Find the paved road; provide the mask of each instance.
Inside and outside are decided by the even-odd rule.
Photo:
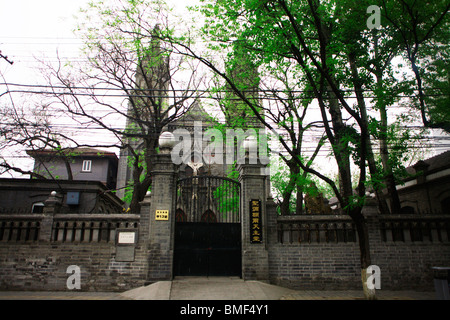
[[[257,281],[245,281],[238,278],[217,277],[203,278],[190,278],[177,278],[172,281],[163,281],[121,293],[111,292],[82,292],[74,290],[61,292],[11,291],[0,291],[0,300],[364,300],[363,292],[356,290],[336,291],[306,290],[297,291]],[[378,300],[433,300],[437,297],[434,292],[395,291],[377,290]]]

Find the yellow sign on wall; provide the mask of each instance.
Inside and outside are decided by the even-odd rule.
[[[155,219],[156,220],[168,220],[169,218],[169,210],[156,210]]]
[[[251,243],[262,243],[262,223],[261,218],[262,220],[261,211],[261,201],[257,199],[250,201],[250,229]]]

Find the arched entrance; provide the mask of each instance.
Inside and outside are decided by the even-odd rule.
[[[174,276],[241,276],[241,231],[239,207],[240,186],[239,182],[226,178],[211,176],[194,176],[189,178],[179,179],[177,187],[177,195],[174,252]]]

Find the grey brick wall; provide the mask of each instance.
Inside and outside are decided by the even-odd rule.
[[[246,280],[268,280],[269,276],[268,261],[268,241],[266,199],[266,180],[267,176],[261,174],[262,165],[258,164],[241,164],[237,166],[240,175],[241,189],[241,212],[242,246],[242,277]],[[250,200],[261,200],[261,214],[262,232],[263,238],[262,243],[251,243],[250,238],[250,221],[251,217],[250,208]]]
[[[269,253],[270,279],[272,283],[298,289],[361,289],[361,278],[358,243],[348,244],[275,244],[270,246]],[[432,266],[450,266],[450,244],[416,243],[390,243],[371,246],[372,264],[379,265],[381,272],[381,289],[392,290],[434,290]]]
[[[124,291],[147,284],[148,258],[149,253],[146,240],[148,236],[149,214],[143,214],[139,216],[122,214],[97,216],[95,222],[98,228],[99,221],[110,221],[114,225],[124,226],[129,222],[132,230],[136,224],[138,229],[138,240],[134,248],[134,262],[122,262],[116,260],[117,247],[114,236],[115,231],[110,231],[111,235],[109,238],[99,237],[105,230],[92,230],[92,234],[97,234],[97,237],[86,237],[82,240],[71,240],[67,237],[57,241],[51,236],[52,232],[51,226],[54,218],[61,219],[58,215],[54,216],[50,212],[40,224],[40,231],[38,240],[22,239],[22,240],[3,238],[0,242],[0,290],[45,290],[68,291],[67,280],[72,273],[67,273],[67,268],[73,264],[80,268],[81,291]],[[144,212],[148,212],[150,203],[147,197],[142,206]],[[71,223],[76,222],[80,225],[80,215],[65,215],[74,219]],[[45,219],[49,220],[49,226],[43,223]],[[112,215],[116,217],[116,220],[112,219]],[[26,216],[22,215],[22,220]]]
[[[361,277],[359,247],[358,242],[336,243],[279,243],[276,236],[277,222],[275,206],[271,205],[268,214],[271,233],[269,248],[269,265],[270,281],[275,284],[301,290],[316,289],[323,289],[330,290],[361,289]],[[440,240],[436,238],[432,241],[382,241],[378,216],[367,216],[372,264],[379,266],[381,273],[381,289],[392,290],[423,290],[430,291],[434,290],[432,266],[450,266],[450,244],[449,239],[444,237]]]
[[[176,178],[176,166],[172,163],[170,154],[158,154],[154,166],[152,186],[152,198],[149,212],[144,214],[149,215],[149,225],[147,243],[149,254],[148,258],[149,264],[147,280],[151,282],[162,280],[171,280],[173,276],[173,255],[174,245],[173,241],[174,237],[175,217]],[[169,219],[161,221],[155,220],[155,216],[156,210],[169,210]]]
[[[325,289],[329,290],[336,289],[350,289],[361,288],[360,279],[358,245],[354,243],[352,244],[276,244],[270,246],[269,253],[270,278],[271,282],[275,284],[297,289]]]
[[[10,243],[0,243],[0,290],[28,290],[63,291],[68,290],[66,283],[70,273],[66,273],[69,265],[77,265],[81,272],[81,291],[122,291],[144,285],[146,274],[146,258],[141,246],[136,249],[136,262],[115,262],[115,246],[101,243],[92,244],[70,243],[64,244],[40,243],[32,244]]]

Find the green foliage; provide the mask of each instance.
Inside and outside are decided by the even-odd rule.
[[[423,74],[425,85],[425,101],[428,108],[428,114],[431,123],[440,124],[448,132],[450,132],[450,51],[449,46],[440,46],[440,50],[434,55],[435,59],[428,64]]]
[[[126,187],[124,189],[124,195],[122,199],[121,200],[128,204],[131,203],[132,198],[133,194],[134,188],[132,184],[133,183],[128,183]]]
[[[234,213],[239,215],[240,195],[240,191],[239,186],[235,183],[230,181],[224,180],[213,192],[213,196],[217,203],[217,208],[218,212],[222,214],[224,219],[229,215]],[[227,178],[237,181],[239,173],[233,165],[228,171]]]
[[[282,202],[284,193],[288,190],[291,193],[289,201],[289,212],[294,213],[297,211],[297,190],[300,190],[304,195],[308,194],[312,196],[317,196],[319,192],[330,195],[330,190],[326,190],[327,187],[319,182],[317,178],[310,174],[306,174],[301,170],[297,173],[293,173],[281,159],[277,158],[276,160],[272,159],[270,166],[271,170],[270,183],[271,181],[272,193],[275,200],[276,198],[278,203]],[[294,181],[294,187],[293,190],[289,183],[292,178]],[[302,205],[304,209],[304,204],[302,204]]]
[[[389,30],[392,41],[396,43],[402,57],[407,61],[407,65],[413,73],[412,82],[410,76],[402,79],[409,89],[414,89],[413,97],[410,101],[409,107],[414,108],[422,114],[422,120],[425,126],[430,127],[441,128],[450,133],[450,110],[448,106],[450,101],[449,88],[449,73],[450,49],[448,45],[450,37],[450,18],[449,14],[450,4],[445,0],[428,1],[424,0],[403,0],[400,6],[396,1],[378,1],[383,8],[384,24],[383,33]]]

